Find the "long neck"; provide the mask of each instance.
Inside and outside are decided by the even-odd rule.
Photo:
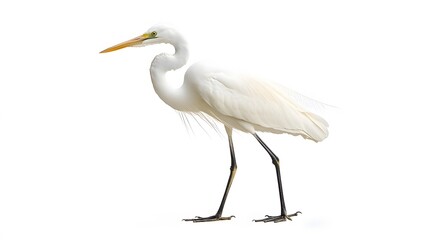
[[[167,104],[173,108],[180,111],[188,111],[187,106],[189,106],[192,101],[190,98],[191,96],[186,92],[186,88],[182,85],[181,87],[177,88],[172,87],[168,82],[166,78],[166,73],[172,70],[176,70],[184,66],[188,59],[188,50],[184,39],[182,43],[174,44],[172,43],[175,49],[175,54],[169,54],[163,53],[156,56],[152,62],[150,69],[150,72],[153,86],[155,91],[162,100]]]

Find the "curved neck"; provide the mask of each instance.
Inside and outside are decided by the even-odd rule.
[[[180,111],[189,111],[186,106],[190,106],[191,101],[191,97],[186,91],[184,87],[175,88],[168,84],[166,77],[166,73],[172,70],[176,70],[184,66],[188,59],[188,51],[186,43],[183,39],[177,43],[169,43],[174,46],[175,50],[175,54],[170,54],[164,53],[157,55],[152,62],[150,69],[150,73],[152,81],[153,86],[155,91],[162,100],[167,104],[173,108]]]

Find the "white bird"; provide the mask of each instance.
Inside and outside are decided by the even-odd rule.
[[[154,90],[165,103],[174,109],[185,113],[196,114],[203,117],[209,116],[223,124],[228,137],[231,159],[230,175],[227,184],[219,209],[212,217],[195,217],[184,221],[202,222],[224,220],[230,220],[233,216],[223,217],[222,213],[237,167],[234,151],[232,136],[233,129],[252,134],[256,139],[269,154],[275,167],[277,178],[280,200],[280,216],[268,216],[255,222],[277,222],[291,220],[291,216],[298,216],[299,211],[292,214],[287,214],[282,187],[279,163],[279,159],[262,140],[256,132],[286,133],[319,142],[328,136],[328,124],[325,120],[308,109],[304,103],[311,100],[295,92],[275,84],[259,80],[255,78],[224,71],[198,63],[191,66],[185,73],[183,84],[178,88],[170,86],[166,78],[166,72],[184,67],[188,60],[188,50],[187,43],[182,35],[174,29],[166,26],[157,25],[151,28],[145,33],[137,37],[113,46],[102,51],[100,53],[112,52],[127,47],[140,47],[162,43],[171,44],[175,49],[174,54],[161,53],[153,59],[150,69],[150,73]]]

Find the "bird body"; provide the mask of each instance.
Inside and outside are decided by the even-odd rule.
[[[328,124],[324,119],[308,110],[295,98],[288,95],[287,89],[270,82],[261,80],[252,76],[233,73],[227,71],[209,67],[201,63],[198,63],[191,66],[185,75],[183,87],[193,89],[190,91],[198,96],[198,106],[197,111],[203,112],[227,126],[244,132],[253,133],[258,131],[276,133],[286,133],[294,135],[299,135],[305,138],[313,140],[317,142],[322,140],[328,136]]]
[[[255,132],[286,133],[319,142],[328,137],[328,123],[322,118],[306,107],[306,102],[318,103],[282,86],[248,75],[238,74],[201,63],[194,64],[185,73],[183,84],[178,88],[173,88],[167,80],[166,75],[168,71],[175,70],[184,66],[188,60],[189,54],[186,41],[182,35],[172,28],[164,26],[154,26],[142,35],[109,48],[101,52],[102,53],[114,51],[126,47],[140,47],[154,44],[165,43],[173,45],[176,51],[172,54],[163,53],[156,56],[152,62],[150,69],[150,73],[154,90],[163,101],[174,109],[186,113],[201,115],[207,115],[218,121],[224,125],[228,136],[231,155],[231,173],[223,199],[218,211],[214,216],[203,218],[187,219],[195,222],[231,219],[231,217],[221,217],[222,212],[228,192],[235,174],[236,166],[232,138],[232,129],[236,129],[253,135],[270,155],[276,167],[276,172],[278,180],[281,206],[281,215],[267,218],[260,221],[283,221],[298,213],[287,215],[283,197],[278,158],[259,137]]]

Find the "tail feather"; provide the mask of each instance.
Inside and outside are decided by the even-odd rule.
[[[312,126],[306,131],[309,135],[311,140],[314,140],[315,142],[319,142],[323,140],[328,137],[329,133],[328,129],[329,125],[327,121],[321,117],[315,114],[310,112],[305,112],[306,115],[312,123],[313,126]]]

